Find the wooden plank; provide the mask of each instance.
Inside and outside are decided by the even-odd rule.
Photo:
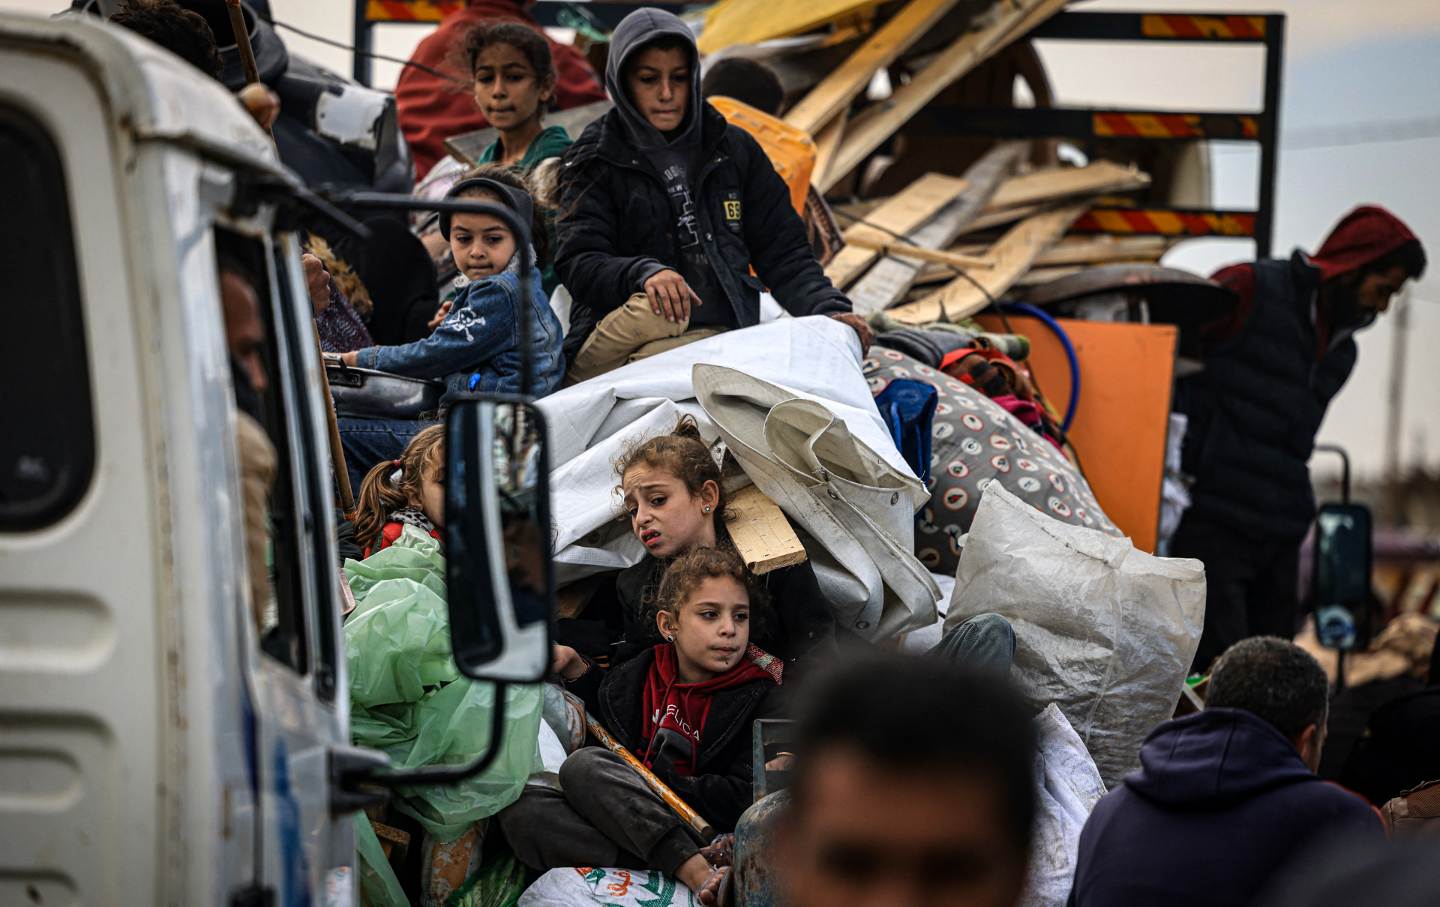
[[[924,223],[960,194],[967,185],[963,178],[931,173],[921,177],[866,216],[865,223],[857,223],[844,231],[847,243],[852,236],[868,236],[876,241],[883,241],[906,235]],[[835,286],[843,289],[879,257],[877,251],[847,244],[825,268],[825,272]]]
[[[994,268],[953,280],[922,300],[893,309],[890,313],[896,319],[909,324],[921,324],[942,320],[955,321],[969,317],[989,305],[992,299],[999,299],[1012,284],[1029,269],[1040,253],[1058,240],[1070,226],[1088,207],[1084,204],[1072,204],[1031,217],[1014,227],[991,248],[990,255],[996,263]]]
[[[818,136],[820,130],[847,109],[851,101],[863,91],[878,71],[888,66],[942,19],[957,4],[959,0],[912,0],[850,55],[841,66],[833,70],[785,115],[785,122]]]
[[[1170,238],[1159,236],[1138,236],[1116,237],[1069,237],[1044,252],[1037,258],[1036,265],[1047,267],[1070,265],[1092,265],[1121,262],[1158,262],[1172,244]]]
[[[821,190],[828,190],[834,181],[859,165],[898,129],[943,90],[1006,45],[1061,10],[1067,0],[1007,0],[990,25],[960,36],[908,82],[895,90],[889,99],[874,106],[854,119]]]
[[[1021,175],[1008,180],[996,190],[986,210],[996,210],[1055,201],[1076,196],[1128,191],[1146,187],[1149,183],[1149,176],[1133,166],[1125,166],[1101,159],[1081,168],[1048,168]]]
[[[911,242],[915,247],[938,250],[950,244],[985,207],[1004,179],[1017,166],[1028,151],[1028,142],[1007,142],[995,146],[965,171],[964,178],[969,184],[960,196],[914,233]],[[913,285],[920,266],[914,262],[888,258],[879,262],[857,282],[848,294],[856,311],[867,315],[887,308],[903,299]]]
[[[725,526],[737,551],[752,574],[763,575],[776,569],[802,563],[807,559],[806,551],[783,511],[757,487],[751,484],[730,495],[726,508],[730,517]]]
[[[818,188],[823,182],[841,142],[848,122],[848,112],[843,110],[813,137],[816,147],[816,159],[811,175],[811,185]]]
[[[895,256],[923,262],[930,262],[962,268],[991,268],[996,263],[989,258],[944,250],[930,249],[896,240],[890,241],[877,241],[865,236],[850,238],[849,244],[871,249],[888,257]]]
[[[773,0],[723,0],[710,8],[706,15],[705,23],[697,42],[700,53],[708,55],[732,45],[756,44],[767,40],[795,35],[820,28],[834,21],[854,16],[878,6],[884,0],[807,0],[803,2],[777,2]]]

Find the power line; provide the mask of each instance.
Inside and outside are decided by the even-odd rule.
[[[1420,140],[1440,137],[1440,116],[1420,117],[1369,121],[1292,129],[1281,133],[1280,149],[1285,151],[1300,151]],[[1218,150],[1227,151],[1249,150],[1227,144],[1218,146]]]

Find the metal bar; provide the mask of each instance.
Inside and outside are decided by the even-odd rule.
[[[1280,104],[1284,52],[1285,16],[1277,14],[1266,17],[1264,96],[1260,127],[1260,151],[1258,205],[1258,215],[1255,237],[1257,257],[1266,258],[1273,254],[1273,229],[1278,151]]]
[[[1102,206],[1091,208],[1076,221],[1069,232],[1132,235],[1239,237],[1254,237],[1257,215],[1255,211]]]
[[[372,75],[372,61],[369,55],[373,49],[373,22],[368,16],[368,0],[354,0],[352,45],[354,50],[353,54],[352,75],[355,81],[367,87],[371,85]]]
[[[1057,15],[1030,32],[1028,38],[1041,39],[1242,43],[1260,43],[1265,41],[1272,17],[1223,13],[1066,12]]]
[[[1178,141],[1215,140],[1260,142],[1262,113],[1220,111],[1198,112],[1132,110],[1113,108],[980,108],[933,104],[912,119],[906,128],[908,133],[952,136],[958,132],[1006,137],[1062,137],[1082,139],[1123,139],[1143,141]]]

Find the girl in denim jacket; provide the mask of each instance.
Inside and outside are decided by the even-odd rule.
[[[528,318],[532,352],[532,393],[543,397],[558,388],[564,372],[561,326],[541,288],[537,270],[543,259],[531,255],[536,267],[522,287],[517,238],[501,219],[483,214],[443,213],[439,221],[458,270],[471,281],[437,314],[440,321],[430,336],[404,345],[371,347],[342,354],[344,364],[446,382],[440,406],[467,392],[518,394],[521,389],[520,317]],[[341,418],[340,431],[352,480],[377,462],[394,458],[428,421]],[[491,201],[512,209],[523,223],[530,224],[543,255],[545,234],[522,181],[504,168],[493,165],[478,169],[457,183],[445,197]]]

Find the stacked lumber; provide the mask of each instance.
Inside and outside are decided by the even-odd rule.
[[[1031,142],[998,141],[952,173],[927,172],[886,197],[833,200],[845,244],[826,266],[826,275],[851,298],[856,311],[869,316],[882,311],[908,324],[968,318],[1014,289],[1065,276],[1099,264],[1156,263],[1170,246],[1163,238],[1067,236],[1069,229],[1101,198],[1106,205],[1125,204],[1125,195],[1147,189],[1150,177],[1134,167],[1097,159],[1082,166],[1030,166]],[[821,0],[805,4],[775,4],[766,0],[721,0],[708,11],[700,41],[703,52],[743,52],[782,65],[789,47],[811,53],[823,47],[825,64],[782,115],[786,123],[809,132],[817,147],[811,183],[823,195],[845,185],[858,192],[867,184],[867,167],[907,123],[958,81],[1062,10],[1067,0],[906,0],[887,4],[864,0]],[[797,82],[794,66],[781,76],[789,91]],[[890,80],[889,94],[875,88],[880,75]]]

